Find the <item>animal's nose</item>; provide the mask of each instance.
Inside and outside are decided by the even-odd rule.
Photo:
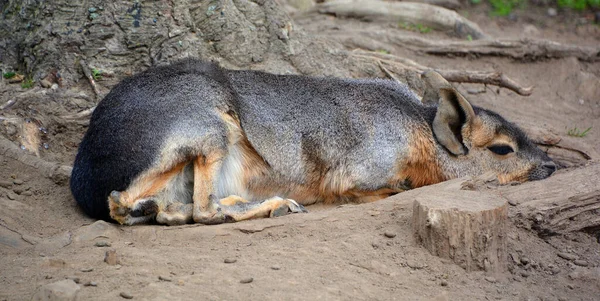
[[[557,166],[554,162],[550,161],[547,161],[542,163],[542,167],[551,173],[552,173],[557,170]]]

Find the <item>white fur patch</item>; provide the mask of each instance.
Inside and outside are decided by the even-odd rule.
[[[220,171],[218,175],[215,187],[216,196],[220,199],[233,195],[237,195],[247,200],[252,200],[251,196],[248,191],[243,178],[244,168],[244,162],[245,160],[243,150],[235,144],[229,148],[228,154],[225,158]]]

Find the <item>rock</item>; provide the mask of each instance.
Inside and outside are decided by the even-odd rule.
[[[40,80],[40,85],[44,88],[50,88],[52,85],[53,84],[49,81],[45,79],[41,79],[43,80]]]
[[[10,192],[7,192],[7,198],[10,200],[15,200],[17,197],[17,195],[12,192],[8,191]]]
[[[13,182],[15,185],[21,185],[25,182],[23,180],[19,179],[14,179]]]
[[[559,252],[561,253],[557,253],[558,256],[562,258],[571,261],[579,259],[577,255],[564,252]]]
[[[106,250],[104,261],[105,262],[109,265],[117,265],[119,262],[118,256],[116,252],[116,250],[108,250],[107,252]]]
[[[20,195],[27,196],[32,196],[33,194],[33,192],[29,191],[25,191]]]
[[[7,188],[7,189],[11,188],[13,183],[9,181],[0,180],[0,187]]]
[[[172,282],[172,278],[171,278],[167,276],[163,276],[161,275],[157,278],[161,281],[170,282]]]
[[[92,267],[88,267],[87,268],[83,268],[82,267],[81,272],[92,272],[94,269]]]
[[[226,258],[225,260],[224,258],[224,263],[230,264],[233,263],[237,262],[237,259],[233,258]]]
[[[586,267],[588,266],[588,262],[584,260],[574,260],[573,263],[574,264],[578,266]]]
[[[58,300],[62,301],[77,300],[77,295],[80,289],[79,285],[77,285],[74,281],[70,279],[64,280],[42,286],[37,292],[31,300],[38,301],[51,301]]]
[[[97,282],[93,281],[86,281],[88,282],[84,283],[84,286],[87,286],[85,287],[89,286],[96,287],[98,285]]]
[[[133,295],[127,292],[121,292],[120,295],[122,298],[129,299],[133,299]]]
[[[72,280],[76,283],[79,284],[80,282],[80,278],[76,276],[67,276],[66,279],[68,279]]]
[[[251,277],[246,277],[248,278],[244,278],[240,280],[240,284],[241,283],[245,284],[253,282],[253,278]]]
[[[441,280],[440,285],[445,287],[449,285],[448,284],[447,280]]]
[[[512,199],[508,201],[508,204],[512,206],[517,206],[518,204],[519,203],[515,200]]]
[[[496,278],[489,276],[485,277],[484,279],[487,281],[491,283],[495,283],[497,282]]]
[[[530,37],[538,36],[540,33],[539,28],[538,30],[536,26],[529,24],[527,25],[525,25],[523,29],[523,33],[525,36]]]
[[[390,231],[386,231],[385,233],[384,231],[384,236],[388,238],[392,238],[396,237],[396,233]]]
[[[270,269],[275,270],[279,270],[282,268],[280,266],[276,265],[270,267],[272,268]]]
[[[59,85],[55,83],[51,85],[50,89],[54,91],[58,89],[59,87]]]
[[[94,246],[99,247],[110,247],[111,245],[111,243],[109,242],[103,241],[99,241],[95,243]]]
[[[521,271],[520,275],[525,278],[529,277],[531,274],[529,272],[525,271]]]
[[[530,263],[530,259],[526,257],[521,257],[520,262],[524,265],[526,265]]]
[[[557,10],[554,8],[548,8],[547,13],[547,15],[551,17],[555,17],[557,14]]]

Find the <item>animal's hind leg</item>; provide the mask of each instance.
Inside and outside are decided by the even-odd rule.
[[[204,156],[198,156],[193,163],[194,177],[193,200],[193,218],[194,222],[205,224],[220,224],[229,221],[229,218],[220,210],[214,193],[215,181],[221,168],[224,157],[221,153],[217,152]]]
[[[289,199],[284,199],[280,197],[273,197],[264,201],[258,202],[249,202],[238,196],[233,195],[218,201],[221,212],[227,216],[233,221],[239,221],[257,218],[272,217],[276,217],[286,215],[292,213],[303,213],[308,211],[304,207],[293,200]]]
[[[188,163],[182,162],[177,164],[172,168],[166,171],[148,171],[144,175],[137,179],[124,192],[113,191],[108,198],[108,202],[111,218],[120,223],[129,225],[147,222],[151,220],[161,211],[165,209],[166,204],[155,197],[179,174],[180,174]]]

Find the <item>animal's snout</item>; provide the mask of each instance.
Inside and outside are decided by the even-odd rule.
[[[552,161],[546,161],[541,164],[541,167],[551,174],[557,170],[557,165]]]

